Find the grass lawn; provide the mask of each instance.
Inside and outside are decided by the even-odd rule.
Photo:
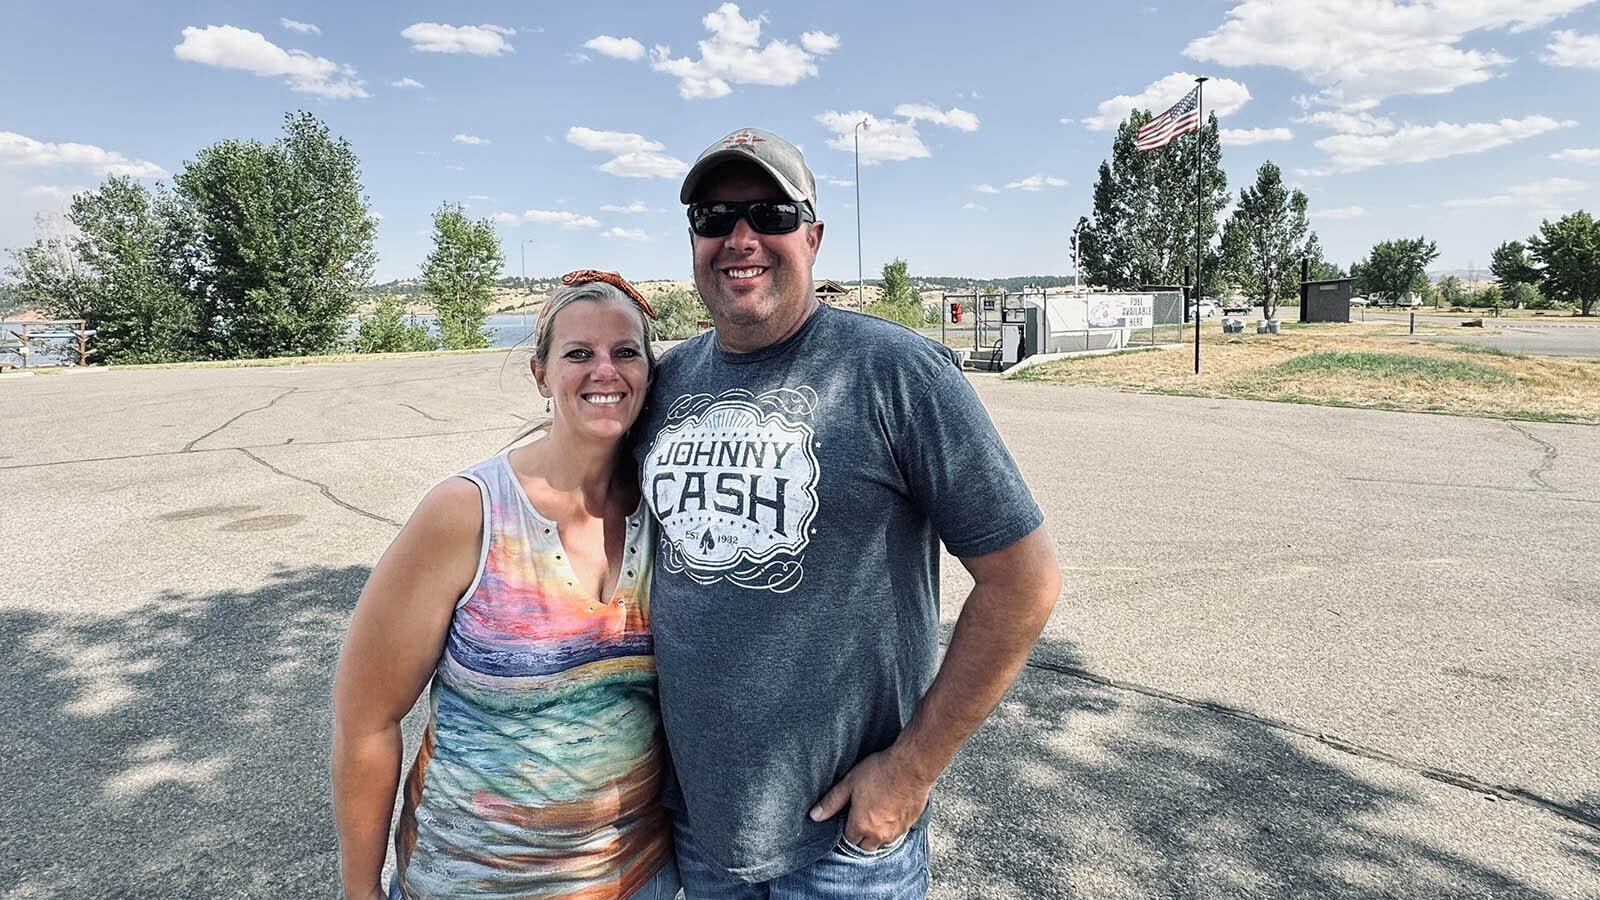
[[[1396,323],[1284,325],[1281,335],[1223,334],[1218,324],[1206,323],[1201,338],[1201,374],[1194,375],[1193,344],[1055,361],[1030,367],[1012,375],[1016,380],[1105,386],[1139,392],[1252,399],[1542,421],[1600,424],[1600,360],[1524,356],[1476,346],[1410,339]]]

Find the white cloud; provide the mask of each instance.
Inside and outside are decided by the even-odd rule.
[[[679,79],[679,95],[685,99],[715,99],[731,94],[733,84],[787,86],[817,74],[816,60],[838,46],[838,36],[809,31],[801,38],[801,47],[778,39],[761,44],[761,27],[766,20],[763,15],[749,20],[742,17],[738,5],[724,2],[718,9],[706,15],[701,22],[712,37],[697,43],[701,58],[672,57],[670,47],[658,45],[651,52],[652,68]]]
[[[1073,124],[1076,120],[1072,118],[1068,117],[1062,117],[1058,119],[1058,123],[1062,125],[1069,125]]]
[[[391,87],[406,89],[421,89],[425,87],[423,84],[409,77],[404,77],[399,80],[390,83]]]
[[[801,45],[807,51],[816,55],[825,55],[838,48],[841,39],[836,35],[832,35],[819,31],[812,32],[806,32],[801,35]]]
[[[973,189],[981,193],[992,194],[999,194],[999,189],[988,183],[984,183],[973,186]]]
[[[90,189],[83,186],[74,186],[66,187],[50,185],[39,185],[28,188],[24,193],[29,197],[38,197],[64,201],[69,200],[74,196]]]
[[[986,211],[987,208],[974,202],[969,202],[964,204],[962,208],[966,210],[981,211]]]
[[[284,77],[292,90],[332,99],[360,98],[369,97],[354,68],[298,50],[286,50],[272,43],[259,33],[231,26],[186,27],[182,31],[183,40],[172,50],[177,59],[220,67],[243,70],[262,77]]]
[[[592,217],[567,211],[539,210],[527,210],[520,214],[504,212],[495,214],[494,221],[507,225],[536,224],[551,224],[567,230],[598,227],[601,223]]]
[[[279,18],[279,24],[284,28],[301,33],[315,34],[320,35],[321,31],[319,27],[313,24],[305,23],[286,18]]]
[[[618,227],[614,227],[602,233],[601,236],[608,239],[638,241],[649,241],[649,235],[642,229],[629,229]]]
[[[1574,124],[1570,121],[1558,121],[1546,116],[1536,115],[1518,119],[1503,119],[1497,122],[1455,124],[1442,122],[1432,125],[1407,125],[1390,135],[1334,135],[1318,140],[1316,146],[1328,153],[1333,172],[1354,172],[1381,165],[1420,162],[1495,148]],[[1327,174],[1326,170],[1307,174]]]
[[[1600,165],[1600,147],[1593,148],[1567,148],[1550,155],[1549,159],[1568,162],[1574,162],[1591,165]]]
[[[1324,110],[1295,119],[1296,122],[1327,128],[1342,134],[1356,134],[1365,135],[1386,133],[1395,129],[1392,120],[1364,112],[1349,112]]]
[[[894,109],[894,115],[903,118],[912,123],[923,120],[969,133],[979,129],[978,116],[955,107],[945,112],[930,104],[901,104]]]
[[[407,27],[400,34],[413,43],[413,49],[424,52],[453,53],[466,53],[482,56],[493,56],[515,51],[506,38],[516,34],[515,29],[494,25],[456,26],[427,22],[420,22]]]
[[[1293,134],[1290,129],[1282,127],[1275,128],[1231,129],[1219,129],[1219,137],[1223,146],[1246,146],[1259,143],[1293,140]]]
[[[631,37],[618,38],[608,35],[599,35],[586,42],[583,46],[596,51],[602,55],[629,61],[637,61],[643,59],[646,53],[646,49],[642,43]]]
[[[1539,181],[1510,187],[1504,193],[1486,197],[1457,199],[1445,202],[1443,206],[1452,208],[1471,207],[1527,207],[1543,210],[1559,209],[1569,207],[1576,194],[1589,186],[1587,183],[1566,178],[1554,177]]]
[[[468,199],[474,201],[489,201],[492,199],[489,195],[474,194],[469,196]]]
[[[847,179],[818,174],[816,177],[819,181],[833,186],[842,187],[852,187],[855,183],[853,179]]]
[[[1366,211],[1361,206],[1347,206],[1324,210],[1311,209],[1308,213],[1309,217],[1321,220],[1338,220],[1362,217],[1366,215]]]
[[[648,178],[674,178],[685,174],[689,168],[688,164],[662,152],[665,145],[634,133],[595,130],[580,125],[568,129],[565,140],[583,149],[610,154],[614,158],[598,167],[601,171],[621,177]]]
[[[1548,64],[1555,66],[1600,69],[1600,35],[1585,35],[1569,30],[1554,32],[1552,41],[1547,47],[1548,52],[1540,58]]]
[[[1007,183],[1005,188],[1033,192],[1041,191],[1047,188],[1064,187],[1068,185],[1068,181],[1056,177],[1040,174],[1036,174],[1021,180]]]
[[[835,133],[835,137],[828,140],[826,145],[834,149],[854,154],[856,150],[857,133],[856,125],[864,119],[869,123],[859,130],[859,158],[862,165],[929,157],[931,154],[912,123],[877,118],[857,109],[848,113],[829,111],[815,116],[816,120]]]
[[[1195,86],[1195,75],[1185,72],[1176,72],[1148,85],[1138,94],[1117,96],[1099,103],[1096,114],[1081,119],[1089,131],[1115,131],[1132,109],[1147,110],[1158,115],[1187,95]],[[1212,78],[1205,83],[1202,99],[1204,114],[1215,113],[1219,118],[1236,111],[1251,99],[1248,89],[1241,83],[1226,78]]]
[[[170,173],[153,162],[132,159],[118,152],[87,144],[42,142],[17,133],[0,131],[0,162],[18,166],[75,168],[100,174],[138,178],[162,178]]]
[[[456,164],[446,164],[445,168],[449,170],[455,171],[459,172],[464,171],[464,167],[460,165]]]
[[[1593,2],[1589,0],[1328,0],[1287,4],[1281,0],[1238,0],[1216,30],[1191,42],[1183,52],[1192,59],[1234,67],[1254,65],[1276,66],[1296,73],[1320,90],[1314,100],[1324,105],[1347,110],[1370,109],[1393,95],[1446,93],[1493,77],[1511,59],[1491,49],[1464,49],[1459,45],[1473,32],[1502,30],[1523,31],[1540,26]]]
[[[458,133],[451,138],[452,142],[476,146],[489,144],[491,140],[484,138],[462,133]]]
[[[600,208],[604,211],[621,214],[638,214],[654,212],[651,208],[641,201],[634,201],[626,206],[622,206],[611,204],[602,205]]]

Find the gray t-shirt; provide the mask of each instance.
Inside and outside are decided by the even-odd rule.
[[[706,333],[668,352],[659,369],[638,445],[643,491],[661,527],[651,609],[663,716],[677,779],[665,802],[687,820],[703,853],[737,880],[764,881],[810,864],[837,843],[846,816],[814,824],[806,813],[858,760],[891,745],[937,672],[939,540],[961,558],[1005,549],[1041,525],[1042,515],[970,385],[946,348],[883,320],[823,306],[789,339],[750,354],[727,353]]]

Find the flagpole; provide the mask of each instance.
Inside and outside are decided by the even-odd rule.
[[[1197,186],[1196,201],[1196,250],[1194,292],[1195,307],[1194,332],[1195,351],[1194,372],[1197,376],[1200,371],[1200,344],[1201,318],[1199,314],[1199,304],[1202,282],[1203,186],[1203,140],[1205,125],[1203,113],[1203,83],[1209,79],[1205,76],[1196,77],[1196,107],[1198,126],[1196,133],[1196,182]]]

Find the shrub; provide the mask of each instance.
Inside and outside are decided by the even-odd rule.
[[[388,293],[379,298],[372,315],[359,317],[356,335],[352,339],[353,350],[359,353],[412,352],[435,350],[441,346],[439,340],[430,335],[425,324],[405,312],[404,305],[396,294]]]

